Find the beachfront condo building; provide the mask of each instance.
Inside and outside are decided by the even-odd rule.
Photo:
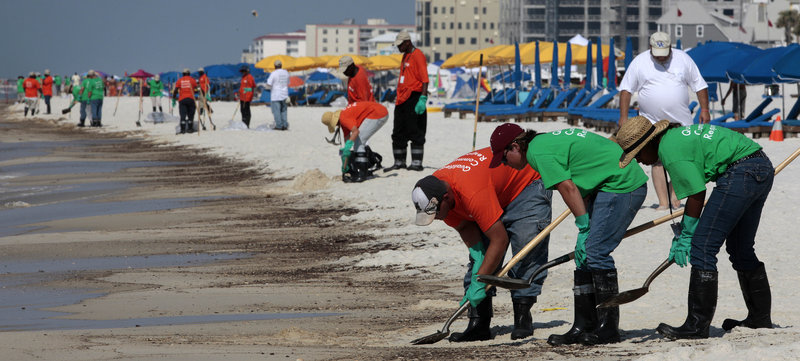
[[[306,35],[305,50],[307,56],[354,54],[369,56],[371,44],[368,40],[389,33],[398,33],[404,30],[408,32],[414,32],[414,25],[402,25],[388,24],[386,19],[368,19],[366,24],[356,24],[353,19],[346,20],[339,24],[307,24],[305,31]]]

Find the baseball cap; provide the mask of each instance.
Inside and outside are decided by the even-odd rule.
[[[281,67],[282,65],[282,64],[281,60],[275,60],[274,65],[276,67]]]
[[[48,74],[49,75],[50,74],[50,70],[48,69],[47,68],[44,72],[44,74]]]
[[[490,138],[490,145],[493,155],[492,159],[489,166],[490,168],[494,168],[500,165],[502,162],[504,154],[504,150],[510,145],[515,138],[525,132],[519,125],[512,123],[506,123],[497,127],[493,132]]]
[[[397,34],[396,39],[394,43],[394,46],[399,46],[403,41],[407,40],[411,41],[411,38],[408,32],[404,30]]]
[[[339,60],[339,67],[338,69],[340,73],[344,73],[344,72],[350,65],[354,64],[354,62],[351,56],[344,55],[346,56],[342,56]]]
[[[439,206],[442,201],[447,189],[444,182],[432,175],[430,175],[421,179],[416,183],[412,192],[412,200],[416,209],[416,213],[415,224],[421,226],[426,226],[432,223],[439,209]]]
[[[669,34],[662,32],[655,32],[650,37],[650,43],[652,55],[660,57],[669,55],[671,40]]]
[[[190,74],[191,72],[192,71],[188,68],[184,68],[182,72],[184,74]]]

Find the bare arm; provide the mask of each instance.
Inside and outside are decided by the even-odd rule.
[[[705,200],[706,191],[704,190],[688,197],[686,202],[685,211],[685,215],[690,216],[695,218],[699,218],[702,212]]]
[[[557,184],[556,187],[568,207],[575,217],[581,216],[586,213],[586,206],[583,198],[581,197],[580,192],[572,180],[566,180]]]
[[[350,135],[349,140],[354,141],[356,140],[359,134],[359,129],[358,127],[354,127],[351,131]]]
[[[620,91],[619,99],[620,113],[620,117],[618,122],[620,127],[622,126],[624,121],[628,119],[628,115],[632,94],[625,90]]]
[[[709,103],[708,96],[708,90],[709,89],[705,88],[697,92],[697,97],[700,104],[700,113],[699,122],[702,124],[709,123],[710,121]]]

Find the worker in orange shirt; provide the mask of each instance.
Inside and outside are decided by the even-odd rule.
[[[239,92],[240,108],[242,116],[242,120],[247,127],[249,128],[251,116],[250,105],[254,95],[255,83],[253,76],[250,73],[248,65],[243,65],[239,71],[242,75]]]
[[[176,102],[175,98],[178,98],[180,119],[180,132],[181,134],[194,132],[194,126],[193,119],[196,109],[196,105],[194,97],[194,93],[198,88],[197,82],[190,75],[190,71],[187,67],[182,73],[183,76],[176,81],[174,90],[172,103],[174,108]]]
[[[203,68],[199,68],[198,71],[199,78],[198,80],[198,84],[200,88],[200,94],[204,97],[210,113],[212,112],[211,109],[210,104],[207,103],[211,101],[210,92],[209,94],[210,86],[210,82],[208,77],[205,73]],[[201,106],[199,112],[200,115],[203,115],[204,111],[204,107]]]
[[[42,82],[42,89],[41,89],[44,99],[46,107],[46,114],[51,114],[51,106],[50,101],[52,97],[53,93],[53,85],[54,81],[52,76],[50,74],[50,70],[46,69],[44,73],[45,75]]]
[[[388,110],[381,104],[374,102],[355,102],[348,105],[345,109],[334,112],[325,112],[322,117],[322,123],[326,125],[330,133],[334,133],[337,127],[341,127],[346,140],[344,147],[340,149],[342,164],[342,178],[344,182],[362,182],[370,177],[373,171],[381,168],[380,162],[383,158],[378,154],[373,152],[366,144],[371,137],[388,121]],[[351,160],[351,153],[354,148],[356,157]]]
[[[406,151],[409,141],[411,150],[411,164],[407,170],[423,171],[422,163],[427,123],[427,116],[426,109],[428,94],[428,83],[427,64],[424,54],[413,46],[408,32],[402,30],[397,36],[394,44],[399,50],[403,54],[397,88],[396,105],[394,112],[394,121],[392,135],[392,144],[395,163],[384,171],[406,168]]]
[[[27,116],[28,110],[30,109],[32,117],[36,113],[38,105],[38,101],[39,95],[42,92],[40,83],[36,79],[36,75],[34,72],[30,72],[28,78],[24,80],[23,85],[25,96],[24,101],[25,105],[24,110],[24,116]]]
[[[375,102],[371,86],[368,79],[366,70],[362,67],[354,64],[352,57],[348,56],[342,56],[339,61],[339,72],[348,77],[347,88],[347,97],[348,105],[357,102]]]

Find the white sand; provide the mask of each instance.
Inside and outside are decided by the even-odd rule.
[[[409,307],[441,308],[442,319],[433,319],[429,326],[382,336],[380,342],[405,346],[409,340],[436,331],[457,306],[467,253],[455,232],[439,221],[428,227],[419,227],[409,224],[414,212],[409,191],[417,180],[472,149],[473,119],[444,118],[443,113],[429,113],[424,172],[378,172],[378,178],[359,184],[341,183],[337,147],[327,144],[323,137],[330,136],[320,121],[321,113],[332,108],[312,107],[289,107],[290,130],[285,132],[267,130],[273,120],[269,108],[263,105],[252,106],[252,127],[262,131],[226,130],[236,106],[234,102],[214,102],[216,130],[187,135],[175,135],[176,123],[135,125],[138,111],[138,98],[122,98],[116,116],[112,116],[117,98],[106,98],[104,106],[103,131],[130,131],[160,141],[195,146],[223,156],[250,162],[260,169],[287,180],[263,192],[319,192],[344,201],[363,211],[345,220],[364,224],[364,232],[374,234],[379,242],[392,242],[400,248],[339,261],[356,266],[383,266],[392,271],[440,281],[453,290],[452,302],[424,298]],[[799,161],[787,168],[778,176],[764,211],[756,245],[758,255],[766,264],[772,288],[773,305],[772,316],[776,329],[768,330],[737,329],[729,333],[722,332],[721,323],[726,318],[742,318],[747,314],[736,277],[723,250],[719,257],[720,280],[719,300],[709,340],[668,342],[653,331],[660,321],[678,325],[685,319],[689,269],[674,266],[656,279],[646,297],[620,308],[624,342],[607,347],[615,354],[645,354],[644,360],[698,359],[703,360],[794,360],[800,348],[800,335],[794,327],[800,323],[800,313],[794,308],[800,292],[796,287],[800,274],[794,266],[797,224],[800,201],[796,180],[800,175]],[[621,290],[637,288],[668,253],[671,237],[669,227],[663,225],[625,240],[613,254],[619,270]],[[537,339],[546,339],[548,334],[566,332],[572,321],[572,264],[552,268],[534,313]],[[573,250],[576,230],[570,217],[551,234],[550,259]],[[800,146],[799,138],[788,138],[783,142],[759,141],[776,166]],[[371,140],[372,148],[384,156],[384,166],[392,164],[391,120]],[[495,325],[512,324],[508,292],[501,290],[496,300],[503,312],[496,312]],[[479,123],[476,146],[485,147],[497,123]],[[522,127],[548,131],[569,127],[564,121],[544,123],[523,123]],[[669,213],[646,208],[640,211],[632,224],[637,225]],[[750,87],[747,111],[758,105],[764,87]],[[59,110],[68,103],[64,98],[55,98],[53,102],[54,115],[43,117],[54,119],[61,117]],[[559,196],[554,196],[553,215],[557,215],[566,209]],[[658,201],[652,188],[645,202],[646,207]],[[78,106],[65,122],[77,123]],[[465,322],[462,317],[450,330],[460,330]],[[506,334],[489,342],[508,343]],[[778,98],[767,110],[781,105]],[[149,99],[145,99],[144,109],[150,109]],[[787,99],[787,112],[794,102]]]

